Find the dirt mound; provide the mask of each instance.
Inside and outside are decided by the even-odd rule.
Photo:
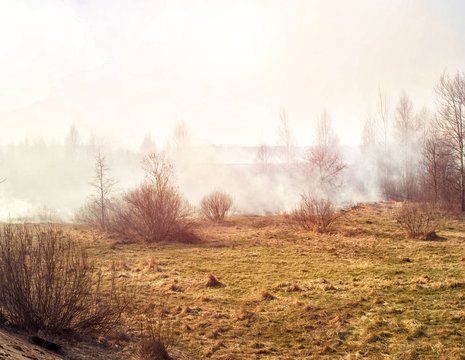
[[[225,285],[218,281],[212,274],[208,274],[207,277],[207,281],[206,279],[205,285],[206,287],[215,288],[220,287],[224,287]]]

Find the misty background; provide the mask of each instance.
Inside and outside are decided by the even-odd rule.
[[[25,1],[1,1],[0,30],[0,178],[7,178],[0,186],[0,218],[53,218],[71,220],[75,211],[90,196],[95,157],[100,152],[104,155],[121,192],[140,183],[143,176],[140,161],[144,154],[155,149],[168,152],[176,165],[176,185],[194,205],[208,192],[219,189],[232,193],[238,214],[276,213],[292,209],[301,193],[314,184],[302,171],[308,151],[318,143],[316,128],[324,110],[328,112],[338,149],[345,164],[343,185],[337,192],[338,203],[366,202],[384,199],[379,168],[389,169],[389,178],[405,179],[405,169],[417,162],[421,150],[420,141],[436,108],[435,85],[445,69],[455,72],[465,62],[465,25],[462,20],[465,7],[462,1],[291,1],[117,1],[52,0],[47,2]],[[406,94],[412,106],[410,117],[415,119],[415,136],[403,140],[396,124],[396,109],[402,94]],[[292,134],[293,163],[288,165],[282,151],[286,143],[279,134],[282,108],[287,110],[287,121]],[[380,93],[386,100],[388,126],[384,131],[380,117]],[[186,134],[179,136],[180,124],[184,124]]]

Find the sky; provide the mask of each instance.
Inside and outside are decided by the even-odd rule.
[[[169,136],[177,122],[184,121],[193,136],[209,143],[251,145],[276,143],[280,109],[284,107],[299,145],[309,145],[314,141],[315,124],[323,109],[327,110],[342,144],[353,145],[359,143],[367,113],[376,109],[378,88],[386,94],[392,109],[403,90],[409,95],[418,111],[424,105],[434,110],[434,87],[443,71],[465,71],[465,24],[461,18],[465,11],[464,1],[402,0],[302,1],[244,0],[231,1],[83,0],[0,0],[0,144],[40,137],[58,141],[65,137],[72,123],[83,133],[94,134],[110,143],[136,148],[149,131],[159,145]]]

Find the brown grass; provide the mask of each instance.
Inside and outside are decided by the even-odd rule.
[[[160,289],[167,295],[164,316],[179,340],[175,347],[182,349],[188,359],[334,359],[379,358],[458,359],[465,354],[463,349],[465,269],[464,257],[465,225],[461,215],[447,217],[437,231],[444,240],[428,242],[407,238],[392,214],[400,204],[373,204],[369,210],[351,213],[340,219],[337,233],[318,234],[291,226],[285,216],[229,218],[221,224],[196,223],[196,234],[204,242],[193,244],[157,244],[150,247],[142,244],[118,244],[116,239],[103,239],[88,244],[89,254],[97,257],[101,268],[106,269],[124,257],[131,270],[116,269],[116,281],[126,281],[135,300],[123,319],[131,339],[138,339],[137,323],[156,310],[158,296],[153,289]],[[205,286],[209,273],[228,286],[213,288]],[[91,237],[85,228],[78,227],[75,232],[84,242]],[[152,256],[160,271],[146,271]],[[131,354],[132,344],[121,344]],[[111,271],[103,270],[103,276],[110,277]],[[183,291],[173,291],[172,284]],[[268,293],[274,300],[266,300]]]

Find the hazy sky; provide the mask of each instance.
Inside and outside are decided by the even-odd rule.
[[[434,87],[442,71],[465,70],[465,1],[406,0],[392,1],[353,0],[349,1],[244,1],[68,0],[0,0],[0,144],[27,137],[63,138],[72,122],[85,132],[94,132],[112,142],[136,147],[149,130],[158,143],[170,132],[177,121],[184,120],[194,136],[219,144],[256,144],[261,140],[275,144],[280,108],[285,106],[299,143],[303,146],[312,142],[316,119],[326,106],[342,143],[354,144],[360,142],[360,134],[367,112],[375,107],[379,86],[388,94],[392,107],[403,90],[413,99],[416,108],[426,105],[434,108]]]

